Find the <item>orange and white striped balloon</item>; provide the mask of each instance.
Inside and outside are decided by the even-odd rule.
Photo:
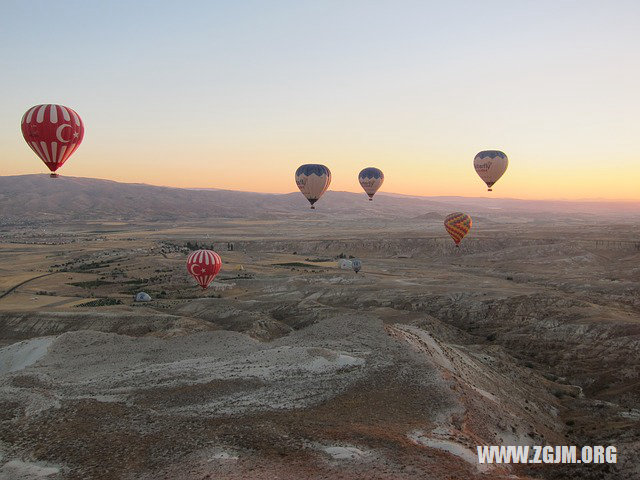
[[[72,109],[61,105],[49,104],[33,106],[22,116],[21,127],[24,138],[28,145],[52,172],[51,176],[56,177],[56,172],[78,148],[84,138],[84,125],[79,115]]]
[[[444,225],[447,231],[454,241],[457,247],[470,230],[472,225],[472,219],[468,214],[457,212],[447,216],[444,221]]]
[[[191,253],[187,259],[187,270],[196,280],[200,286],[205,290],[221,269],[222,263],[220,256],[216,252],[209,250],[198,250]]]

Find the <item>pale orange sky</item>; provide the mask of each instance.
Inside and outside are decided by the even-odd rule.
[[[22,2],[12,3],[0,26],[0,56],[4,66],[0,89],[9,93],[0,107],[0,175],[43,173],[48,171],[23,141],[18,124],[26,108],[39,103],[62,103],[78,111],[87,127],[84,141],[59,174],[181,187],[218,188],[280,193],[295,191],[294,172],[301,163],[323,163],[333,171],[332,190],[360,191],[356,174],[367,165],[381,168],[386,175],[382,191],[414,195],[447,195],[513,197],[531,199],[595,199],[640,200],[640,153],[637,116],[640,109],[639,3],[631,2],[550,2],[405,2],[293,2],[191,3],[187,6],[139,3],[129,6],[124,19],[113,5],[60,2],[34,11]],[[485,149],[500,149],[509,156],[510,167],[490,195],[472,167],[474,154]],[[64,20],[70,28],[57,34],[65,49],[54,55],[42,47],[50,23]],[[20,32],[26,29],[34,33],[25,39]]]

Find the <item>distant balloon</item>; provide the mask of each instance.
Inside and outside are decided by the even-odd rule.
[[[49,104],[33,106],[22,117],[21,128],[25,140],[30,147],[52,172],[51,177],[57,177],[56,172],[76,150],[83,140],[84,132],[84,125],[78,114],[70,108],[61,105]]]
[[[495,150],[480,151],[474,158],[474,167],[477,173],[480,177],[488,186],[488,191],[492,191],[492,187],[501,177],[505,172],[508,166],[508,158],[503,152]]]
[[[381,186],[384,180],[384,176],[383,172],[379,169],[374,167],[367,167],[360,172],[358,176],[359,181],[362,187],[365,191],[369,197],[369,200],[372,201],[374,195]]]
[[[338,261],[338,267],[342,269],[352,269],[352,261],[343,258]]]
[[[311,204],[311,209],[315,209],[314,205],[329,187],[331,180],[331,172],[326,166],[319,164],[304,164],[299,167],[295,174],[296,185]]]
[[[467,234],[471,228],[472,224],[472,220],[470,216],[464,213],[457,212],[449,215],[445,218],[444,223],[445,228],[456,244],[457,247],[461,241]]]
[[[352,269],[357,273],[361,270],[362,266],[362,264],[360,260],[358,259],[353,259],[352,262]]]
[[[191,253],[187,259],[187,270],[196,280],[203,289],[206,289],[207,287],[219,272],[221,268],[222,264],[220,256],[216,252],[209,250],[198,250]]]

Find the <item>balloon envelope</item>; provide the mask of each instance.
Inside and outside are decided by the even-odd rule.
[[[295,179],[297,186],[310,203],[313,210],[314,205],[329,187],[331,180],[331,172],[326,166],[319,164],[303,164],[295,171]]]
[[[61,105],[49,104],[33,106],[22,116],[21,128],[25,141],[50,170],[54,177],[56,172],[75,151],[82,142],[84,135],[84,125],[79,115],[72,109]]]
[[[384,174],[380,169],[373,167],[367,167],[359,173],[358,177],[360,184],[369,197],[370,202],[373,197],[383,183],[384,179]]]
[[[353,259],[352,262],[352,269],[357,273],[361,270],[362,266],[362,264],[360,260],[358,259]]]
[[[222,264],[220,256],[216,252],[209,250],[198,250],[191,253],[187,259],[187,270],[195,279],[202,288],[206,289],[207,287],[219,272]]]
[[[464,213],[457,212],[449,215],[445,218],[444,223],[445,228],[456,244],[457,247],[461,241],[467,234],[471,228],[472,224],[472,220],[470,216]]]
[[[498,181],[505,172],[508,166],[508,158],[503,152],[495,150],[480,151],[474,158],[474,167],[477,173],[480,177],[488,186],[488,191],[492,191],[491,187]]]
[[[338,267],[342,269],[351,269],[353,268],[351,260],[344,259],[340,259],[338,262]]]

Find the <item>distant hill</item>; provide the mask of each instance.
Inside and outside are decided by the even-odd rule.
[[[442,223],[448,214],[443,213],[433,212],[427,212],[427,213],[413,217],[412,220],[417,221],[428,223]],[[493,223],[497,221],[486,216],[482,216],[473,214],[472,219],[474,225],[481,223],[485,225]],[[503,218],[508,215],[502,213],[498,216]],[[453,213],[453,208],[452,211],[446,213]]]
[[[207,190],[172,188],[140,184],[131,184],[88,178],[64,177],[52,179],[45,175],[0,176],[0,221],[61,219],[70,220],[166,221],[183,220],[200,220],[210,218],[255,218],[264,219],[309,215],[309,204],[299,192],[284,194],[266,194],[225,190]],[[317,205],[317,210],[313,213],[318,218],[356,218],[365,216],[413,218],[417,220],[442,220],[446,214],[460,210],[473,215],[479,213],[486,217],[534,216],[547,213],[590,214],[633,213],[640,216],[640,203],[590,202],[552,202],[509,199],[454,197],[420,197],[378,193],[373,202],[369,202],[364,194],[328,191]]]
[[[421,215],[418,215],[412,218],[413,220],[432,221],[437,221],[439,222],[443,221],[447,214],[435,212],[428,212]]]

